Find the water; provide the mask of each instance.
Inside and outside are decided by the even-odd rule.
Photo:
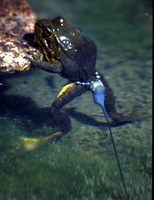
[[[101,126],[101,122],[105,120],[99,106],[94,104],[92,96],[90,92],[88,92],[67,105],[65,109],[70,115],[72,123],[72,128],[70,132],[58,142],[39,149],[35,151],[27,152],[21,148],[19,138],[24,136],[29,137],[43,137],[55,132],[58,128],[52,124],[48,111],[52,102],[66,81],[57,75],[50,74],[38,69],[33,69],[27,72],[15,75],[1,76],[1,81],[4,87],[0,86],[0,139],[0,199],[5,200],[16,200],[20,199],[29,200],[58,200],[62,199],[71,200],[98,200],[125,199],[125,195],[119,173],[108,128]],[[93,39],[97,45],[98,49],[97,68],[99,72],[103,73],[113,90],[116,97],[118,112],[130,112],[134,106],[139,116],[140,120],[133,123],[116,127],[112,127],[113,134],[128,192],[132,200],[148,200],[152,199],[151,194],[152,161],[151,146],[152,140],[151,136],[152,130],[152,96],[151,92],[152,88],[152,66],[151,61],[152,29],[150,1],[143,2],[131,0],[129,1],[116,1],[112,0],[108,1],[86,1],[80,0],[68,1],[46,1],[39,3],[35,0],[31,0],[31,5],[37,14],[38,18],[52,18],[58,15],[65,17],[69,23],[73,24],[81,29],[83,33]]]

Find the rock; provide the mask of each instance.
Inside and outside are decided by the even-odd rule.
[[[21,0],[23,1],[17,0],[3,0],[1,1],[0,10],[0,74],[5,73],[14,73],[18,71],[28,70],[30,65],[30,62],[26,59],[22,58],[27,55],[26,51],[33,51],[36,49],[35,48],[29,45],[24,38],[26,35],[29,36],[34,32],[34,25],[36,21],[36,16],[27,0]]]

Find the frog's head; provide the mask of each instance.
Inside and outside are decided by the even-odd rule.
[[[77,51],[79,42],[81,37],[81,35],[80,31],[69,24],[68,24],[64,18],[60,17],[57,17],[51,20],[47,20],[43,19],[44,20],[39,20],[35,25],[35,29],[36,37],[38,44],[42,47],[44,54],[45,52],[46,57],[49,62],[52,60],[50,59],[58,59],[60,56],[61,51],[62,51],[70,58],[74,56]]]

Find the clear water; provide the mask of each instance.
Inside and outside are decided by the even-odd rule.
[[[99,126],[100,122],[105,121],[104,117],[99,107],[94,104],[92,96],[90,92],[83,95],[67,105],[64,109],[69,113],[72,123],[72,128],[70,132],[58,142],[31,152],[24,151],[20,145],[19,138],[24,136],[29,137],[43,137],[55,132],[57,128],[53,127],[48,111],[52,101],[54,100],[59,91],[66,81],[57,75],[50,74],[41,70],[35,69],[31,69],[30,71],[14,75],[4,76],[0,77],[3,84],[0,88],[0,200],[59,200],[63,199],[68,200],[121,200],[126,199],[115,157],[108,128],[107,127]],[[152,38],[151,5],[150,1],[139,1],[131,0],[127,1],[117,0],[106,0],[102,1],[84,0],[57,0],[39,2],[35,0],[31,0],[30,3],[37,14],[38,18],[52,18],[58,15],[65,17],[69,23],[73,24],[81,29],[83,33],[93,39],[97,45],[98,49],[97,70],[103,73],[113,90],[116,97],[118,112],[130,112],[134,106],[141,120],[133,123],[111,128],[112,130],[122,169],[127,189],[131,200],[148,200],[152,199],[152,190],[151,186],[152,172],[152,102],[152,61],[151,54]]]

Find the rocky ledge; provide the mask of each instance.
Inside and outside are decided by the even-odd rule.
[[[32,39],[32,34],[34,31],[34,25],[36,21],[36,16],[27,0],[21,0],[23,1],[17,0],[2,0],[0,7],[0,74],[9,73],[14,73],[19,71],[28,70],[29,68],[30,62],[26,59],[23,57],[27,55],[26,51],[33,51],[36,49],[35,48],[28,44],[26,40],[26,39],[31,37]]]

